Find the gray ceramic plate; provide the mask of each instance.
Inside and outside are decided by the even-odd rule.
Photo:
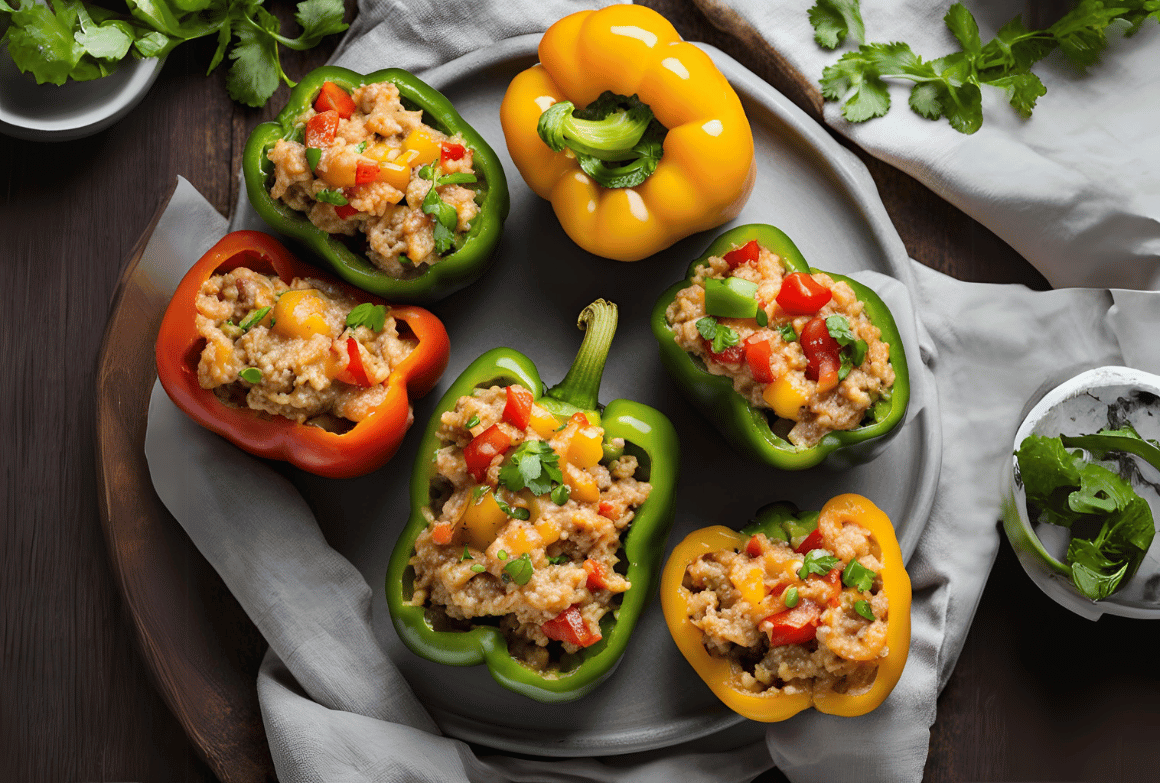
[[[575,318],[585,305],[602,296],[620,305],[620,325],[605,372],[601,399],[629,398],[657,407],[671,417],[682,439],[682,464],[677,516],[669,547],[693,530],[710,524],[744,525],[758,507],[775,500],[791,500],[804,508],[818,508],[834,494],[853,490],[870,498],[894,519],[905,556],[910,555],[927,520],[941,463],[941,435],[932,378],[920,362],[912,313],[895,310],[910,359],[913,392],[911,414],[904,430],[873,463],[840,473],[817,469],[791,475],[743,459],[684,401],[662,367],[647,320],[657,295],[678,279],[718,232],[698,234],[651,258],[630,265],[598,258],[579,250],[562,231],[550,207],[528,190],[507,154],[497,109],[513,75],[534,63],[539,35],[512,39],[429,72],[423,77],[444,93],[502,156],[510,184],[512,206],[495,266],[480,282],[431,308],[445,321],[452,341],[451,365],[439,387],[415,406],[416,421],[425,422],[445,388],[478,354],[502,344],[520,350],[534,360],[549,385],[562,378],[581,340]],[[721,743],[757,738],[762,728],[724,708],[686,663],[669,636],[656,600],[646,609],[617,673],[593,694],[567,705],[543,705],[498,687],[483,667],[447,667],[421,660],[402,645],[393,631],[381,586],[389,556],[408,515],[407,480],[423,426],[415,426],[392,462],[375,474],[342,483],[304,477],[299,483],[317,512],[330,543],[360,568],[376,592],[375,623],[379,638],[447,734],[509,751],[543,755],[603,755],[659,748],[730,730]],[[755,133],[759,169],[755,192],[735,223],[764,222],[783,228],[815,266],[847,274],[869,269],[907,281],[910,263],[865,167],[824,130],[763,81],[720,51],[705,47],[742,97]],[[267,229],[244,200],[232,228]]]

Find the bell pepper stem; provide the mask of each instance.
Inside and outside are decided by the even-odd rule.
[[[547,396],[583,410],[595,410],[599,404],[599,390],[606,359],[617,327],[618,313],[616,305],[603,299],[598,299],[583,310],[578,318],[577,327],[586,331],[581,346],[568,372],[562,381],[548,390]]]
[[[581,153],[607,161],[621,160],[632,156],[633,150],[644,134],[653,116],[651,110],[642,104],[631,109],[618,108],[601,119],[582,119],[575,116],[575,105],[569,101],[561,101],[553,105],[541,115],[537,130],[542,139],[555,151],[562,151],[565,146]]]

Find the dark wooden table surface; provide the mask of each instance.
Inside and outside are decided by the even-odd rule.
[[[181,174],[225,215],[235,208],[240,152],[251,127],[274,114],[285,88],[261,112],[234,105],[225,94],[224,67],[209,78],[204,73],[214,45],[203,40],[175,50],[146,100],[121,123],[89,139],[55,144],[0,139],[0,286],[9,310],[0,340],[8,370],[0,376],[3,395],[0,460],[3,512],[0,643],[0,779],[8,781],[212,781],[215,777],[154,687],[109,564],[98,513],[93,400],[99,346],[122,263]],[[1027,580],[1004,540],[956,671],[939,700],[926,771],[929,781],[1128,781],[1160,778],[1160,680],[1156,663],[1157,635],[1146,623],[1109,618],[1092,625],[1055,606]],[[1046,287],[1046,281],[1001,240],[915,181],[855,149],[868,166],[912,258],[961,279]],[[649,0],[668,14],[686,38],[716,44],[796,100],[808,100],[798,84],[781,72],[777,59],[723,34],[688,0]],[[323,62],[337,41],[331,39],[310,53],[283,53],[287,71],[298,75]],[[193,553],[185,567],[199,573],[207,566]]]

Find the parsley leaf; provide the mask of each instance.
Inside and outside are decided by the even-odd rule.
[[[863,591],[867,591],[872,588],[875,576],[875,572],[864,566],[856,560],[851,560],[842,573],[842,583],[848,587],[854,588]]]
[[[509,462],[500,469],[498,480],[515,493],[527,487],[534,495],[543,495],[552,492],[553,483],[562,483],[563,478],[558,456],[547,442],[540,440],[526,440],[513,452]]]
[[[864,41],[865,33],[864,26],[859,7],[858,0],[819,0],[809,10],[809,19],[815,30],[815,39],[820,46],[829,49],[833,49],[842,44],[848,34],[852,33],[859,42]]]
[[[1129,24],[1128,35],[1135,33],[1149,18],[1160,22],[1160,5],[1154,0],[1080,0],[1074,9],[1046,30],[1029,31],[1018,16],[1003,26],[991,41],[983,42],[975,18],[961,2],[951,5],[943,21],[958,42],[961,50],[927,62],[913,53],[906,43],[864,43],[823,70],[821,85],[824,98],[841,102],[843,117],[855,123],[884,115],[891,108],[886,79],[900,79],[915,82],[908,102],[913,111],[930,120],[944,118],[958,131],[969,135],[983,125],[981,85],[1003,89],[1013,109],[1026,119],[1047,90],[1030,67],[1057,48],[1080,69],[1095,65],[1107,44],[1106,29],[1117,20]],[[841,44],[847,32],[857,32],[862,28],[858,0],[820,0],[808,11],[818,45],[831,49]]]
[[[840,564],[840,559],[822,549],[813,549],[806,554],[801,568],[798,573],[799,578],[804,580],[811,574],[824,576]]]
[[[347,327],[353,328],[362,325],[377,333],[382,332],[385,326],[385,322],[387,309],[385,305],[364,302],[356,306],[348,313],[345,323]]]
[[[698,331],[704,339],[711,342],[711,349],[713,353],[720,353],[729,347],[738,345],[740,341],[739,334],[732,328],[719,323],[716,319],[709,315],[698,320],[695,325]]]

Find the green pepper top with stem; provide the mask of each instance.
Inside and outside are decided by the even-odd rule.
[[[755,261],[761,247],[777,255],[785,272],[781,290],[794,301],[785,308],[798,308],[797,313],[817,312],[819,297],[829,299],[829,290],[814,291],[812,275],[820,271],[810,267],[789,237],[773,226],[753,224],[736,227],[718,237],[703,254],[690,265],[686,278],[662,293],[653,310],[651,324],[665,366],[684,394],[692,400],[732,444],[751,456],[774,467],[790,470],[804,469],[825,462],[838,467],[869,460],[899,428],[909,402],[909,377],[901,337],[889,309],[872,290],[842,275],[826,273],[832,280],[849,285],[869,322],[881,332],[881,341],[889,346],[888,361],[895,377],[887,392],[877,399],[853,429],[827,431],[816,444],[804,447],[791,443],[775,424],[801,401],[802,389],[789,388],[788,376],[757,378],[758,362],[750,362],[750,353],[769,352],[768,342],[750,346],[738,341],[730,329],[717,329],[717,318],[704,318],[696,324],[714,358],[729,350],[738,354],[740,365],[749,364],[755,380],[765,384],[767,408],[755,405],[736,391],[729,375],[711,373],[703,360],[678,344],[666,311],[712,257],[725,258],[730,265]],[[842,323],[830,324],[831,318],[816,319],[799,333],[785,333],[788,341],[800,341],[808,359],[815,344],[826,342],[835,350],[830,356],[820,349],[819,374],[819,386],[827,372],[833,389],[843,369],[861,364],[858,352],[866,350],[852,334],[844,338],[849,347],[837,344],[831,334]],[[765,326],[766,311],[757,304],[751,287],[706,278],[705,299],[724,317],[753,319],[755,328]],[[814,334],[816,325],[826,334]],[[734,255],[753,258],[726,258]],[[784,295],[778,292],[779,306]]]
[[[679,448],[676,432],[665,415],[643,404],[621,399],[600,406],[598,392],[609,347],[616,328],[616,306],[601,300],[583,310],[579,324],[587,329],[584,341],[566,377],[554,387],[546,389],[532,360],[511,348],[496,348],[482,355],[459,376],[440,401],[420,445],[411,485],[411,516],[394,549],[386,577],[387,602],[398,635],[412,651],[432,661],[454,665],[485,664],[496,681],[508,689],[547,703],[573,700],[590,692],[612,673],[624,653],[633,628],[656,586],[667,534],[673,520]],[[577,413],[604,430],[603,460],[618,458],[621,449],[638,460],[637,477],[652,486],[621,538],[619,555],[629,587],[620,594],[620,603],[605,614],[593,639],[575,640],[582,649],[559,656],[549,671],[537,671],[513,656],[508,639],[497,625],[474,621],[463,631],[433,626],[430,606],[411,604],[416,574],[412,563],[418,537],[432,527],[432,490],[439,475],[434,457],[444,444],[439,435],[443,413],[455,410],[460,399],[495,386],[514,388],[518,385],[532,394],[536,405],[566,422]],[[518,585],[505,583],[506,590],[518,590]],[[512,455],[504,454],[505,466]]]
[[[387,69],[364,75],[336,66],[325,66],[312,71],[292,90],[287,105],[274,121],[259,124],[250,135],[243,153],[243,171],[249,198],[255,210],[274,229],[305,244],[332,267],[336,273],[354,285],[392,301],[426,303],[441,299],[478,279],[491,264],[509,208],[509,198],[503,166],[493,149],[460,115],[442,94],[405,70]],[[281,139],[294,140],[305,131],[298,119],[314,105],[329,81],[348,93],[361,86],[389,82],[398,88],[401,102],[409,110],[422,110],[424,123],[450,136],[459,136],[472,153],[477,181],[472,184],[479,210],[466,232],[457,233],[438,263],[425,267],[419,275],[400,279],[387,274],[342,238],[314,225],[305,214],[269,194],[275,170],[267,155]],[[441,216],[424,205],[424,212],[431,212],[437,221]]]

